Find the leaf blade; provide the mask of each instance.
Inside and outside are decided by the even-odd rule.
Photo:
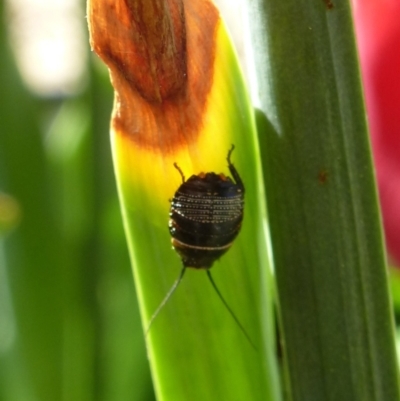
[[[252,24],[263,115],[258,115],[262,145],[272,239],[281,314],[286,345],[290,391],[294,400],[346,400],[391,400],[400,397],[393,339],[393,326],[387,284],[379,214],[352,27],[350,8],[347,1],[335,1],[332,8],[322,2],[271,2],[259,1],[249,6],[251,18],[258,22]]]

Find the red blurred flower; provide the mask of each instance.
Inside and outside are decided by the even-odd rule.
[[[389,254],[397,266],[400,266],[400,0],[353,0],[355,22],[368,115],[372,141],[373,151],[377,174],[379,194],[381,204],[386,241]]]

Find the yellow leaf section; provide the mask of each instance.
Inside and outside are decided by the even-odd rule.
[[[166,225],[165,220],[168,216],[169,202],[182,182],[181,176],[173,164],[178,164],[187,179],[193,174],[212,171],[217,173],[222,172],[228,175],[229,171],[227,167],[226,157],[229,149],[234,141],[236,115],[241,112],[237,108],[238,101],[235,97],[234,86],[238,79],[230,74],[232,70],[231,65],[236,62],[225,26],[221,21],[217,29],[213,83],[208,98],[200,134],[197,141],[177,149],[175,153],[165,154],[148,150],[138,146],[126,135],[122,135],[114,130],[111,134],[114,160],[119,185],[122,198],[127,209],[138,209],[144,212],[151,211],[147,216],[156,224]],[[160,213],[165,217],[159,220]],[[160,137],[160,144],[164,141]],[[238,84],[242,85],[241,79]]]

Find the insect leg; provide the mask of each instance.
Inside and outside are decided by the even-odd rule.
[[[210,281],[214,289],[225,306],[247,339],[253,348],[257,351],[257,349],[255,345],[238,319],[234,313],[225,300],[215,283],[213,279],[209,270],[206,270],[207,274]]]
[[[164,299],[153,314],[149,322],[145,335],[147,336],[153,323],[155,319],[158,315],[169,299],[175,291],[177,288],[183,277],[186,270],[186,266],[183,266],[183,267],[178,278],[173,285],[167,294]]]

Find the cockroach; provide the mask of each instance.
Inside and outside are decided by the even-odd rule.
[[[234,149],[233,144],[227,155],[228,167],[233,179],[222,174],[211,172],[192,175],[187,181],[179,166],[174,162],[174,166],[182,176],[182,183],[175,193],[171,202],[169,228],[172,245],[181,258],[183,266],[179,276],[151,318],[147,331],[148,332],[154,320],[176,289],[181,281],[187,268],[204,269],[215,291],[229,312],[251,344],[255,348],[253,343],[246,331],[222,295],[211,275],[210,269],[215,261],[228,251],[240,231],[244,213],[244,200],[245,188],[242,180],[231,160],[231,155]]]

